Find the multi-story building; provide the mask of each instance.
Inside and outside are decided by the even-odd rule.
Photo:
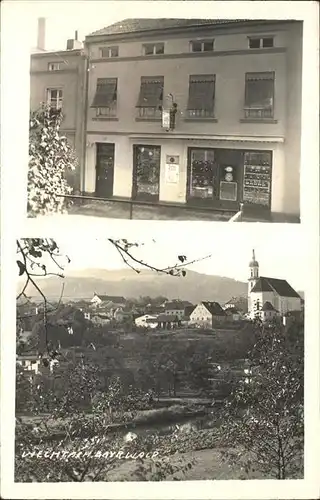
[[[68,41],[68,51],[38,53],[31,56],[31,106],[37,106],[40,101],[47,100],[55,106],[62,106],[65,112],[63,130],[75,146],[80,160],[80,171],[74,184],[82,193],[105,199],[123,200],[169,206],[183,206],[220,211],[237,212],[241,202],[248,209],[273,220],[300,220],[300,146],[301,124],[302,34],[302,21],[179,19],[127,19],[86,36],[83,52],[75,42]]]
[[[302,23],[294,21],[236,21],[168,19],[128,19],[93,33],[85,38],[85,48],[88,58],[88,89],[86,119],[86,160],[83,178],[82,191],[96,194],[103,198],[125,198],[163,204],[184,205],[222,210],[238,210],[240,202],[274,216],[274,220],[279,220],[284,215],[298,218],[300,211],[299,193],[302,49]],[[176,110],[173,127],[168,121],[168,112]]]
[[[30,105],[31,111],[37,110],[41,103],[46,103],[55,108],[61,108],[63,113],[63,119],[60,130],[62,135],[66,136],[71,146],[75,149],[79,161],[76,170],[67,173],[68,182],[76,191],[80,191],[80,173],[83,167],[84,149],[83,139],[84,135],[84,112],[83,105],[85,101],[85,76],[86,60],[82,48],[82,43],[77,40],[77,31],[74,38],[67,40],[66,50],[60,51],[45,51],[45,19],[40,18],[38,22],[38,47],[32,52],[30,71],[31,80]]]

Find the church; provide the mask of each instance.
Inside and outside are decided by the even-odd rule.
[[[291,286],[286,280],[269,277],[264,277],[259,275],[259,265],[255,257],[255,251],[253,250],[252,258],[249,264],[249,268],[250,272],[248,280],[248,309],[249,317],[252,319],[258,316],[264,321],[269,321],[278,316],[282,316],[291,311],[302,311],[302,300],[300,296]]]

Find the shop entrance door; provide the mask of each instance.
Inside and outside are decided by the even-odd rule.
[[[96,195],[100,197],[113,197],[113,191],[114,169],[115,145],[112,143],[97,143],[96,145],[97,149],[96,154]]]
[[[161,148],[160,146],[142,145],[133,145],[133,179],[132,198],[138,200],[159,202],[160,171],[160,166]]]

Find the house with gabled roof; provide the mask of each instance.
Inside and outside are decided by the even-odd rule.
[[[249,264],[250,274],[248,281],[248,303],[249,315],[252,319],[258,316],[262,319],[268,316],[284,315],[290,311],[301,311],[302,307],[302,298],[285,279],[281,279],[270,277],[259,276],[259,265],[255,258],[255,253],[253,249],[253,255]]]
[[[218,302],[207,301],[203,301],[195,307],[190,316],[189,324],[205,328],[211,328],[215,325],[223,323],[228,319],[226,313]]]
[[[112,296],[101,294],[94,292],[93,298],[91,300],[91,304],[95,306],[101,307],[104,304],[110,304],[110,303],[115,307],[120,307],[126,305],[126,300],[124,297],[120,296]]]

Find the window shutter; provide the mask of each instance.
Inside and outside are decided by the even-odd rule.
[[[205,76],[193,77],[190,78],[189,89],[188,110],[204,110],[213,111],[214,105],[215,81],[214,76],[203,75]]]
[[[108,107],[117,100],[117,79],[97,79],[97,87],[93,102],[91,106],[95,108],[104,107]]]
[[[159,79],[155,78],[156,79],[141,79],[141,84],[139,96],[138,101],[136,107],[146,107],[154,108],[161,105],[163,97],[163,79]]]

